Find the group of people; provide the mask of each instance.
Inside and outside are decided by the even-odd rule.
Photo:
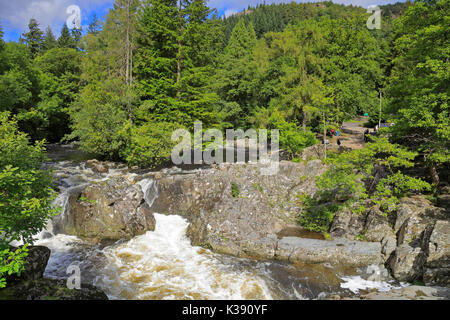
[[[334,137],[332,136],[336,136],[338,137],[337,142],[338,146],[342,145],[341,144],[340,137],[340,131],[334,129],[333,128],[329,134],[327,131],[327,136]],[[329,140],[324,138],[322,141],[322,144],[329,144]]]

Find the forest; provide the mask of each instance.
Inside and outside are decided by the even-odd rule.
[[[371,125],[381,122],[396,123],[368,148],[336,158],[336,168],[321,178],[322,200],[304,199],[308,207],[318,207],[321,203],[352,202],[370,198],[389,207],[393,199],[412,189],[432,194],[447,177],[444,172],[450,161],[449,98],[450,0],[421,0],[382,6],[382,25],[380,30],[369,30],[366,23],[370,15],[365,8],[323,2],[319,3],[262,4],[226,18],[222,17],[203,0],[117,0],[104,18],[92,17],[87,30],[72,29],[65,24],[58,38],[52,29],[32,19],[18,42],[4,42],[0,25],[0,208],[1,257],[9,256],[9,264],[0,271],[17,270],[14,259],[20,259],[21,252],[2,251],[12,240],[27,239],[44,225],[46,218],[55,210],[49,207],[53,194],[50,175],[38,169],[44,160],[46,143],[75,143],[84,151],[95,154],[98,159],[124,162],[131,166],[152,168],[168,162],[175,142],[171,140],[172,131],[181,128],[193,131],[195,121],[202,121],[203,128],[232,129],[280,129],[280,148],[287,150],[294,160],[304,148],[320,143],[320,133],[338,129],[343,122],[368,113]],[[377,189],[359,191],[359,179],[374,180],[370,174],[376,159],[389,168],[389,175]],[[324,231],[329,225],[329,209],[321,213],[309,212],[300,222],[314,230]],[[427,173],[422,179],[408,176],[405,168],[424,167]],[[384,100],[381,116],[379,111],[380,93]]]

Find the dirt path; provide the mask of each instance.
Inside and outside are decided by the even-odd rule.
[[[344,122],[341,127],[341,131],[340,138],[342,146],[354,149],[361,149],[365,146],[364,139],[364,133],[367,128],[364,127],[364,123],[368,122],[368,117],[360,117],[355,120],[348,122]],[[333,144],[337,143],[337,137],[332,137],[334,138],[329,142]]]

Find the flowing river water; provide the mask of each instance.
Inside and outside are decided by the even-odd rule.
[[[53,171],[61,193],[55,201],[62,209],[62,213],[49,222],[47,229],[39,235],[36,244],[49,247],[52,252],[44,277],[59,279],[66,279],[70,276],[67,272],[69,266],[76,265],[81,269],[81,281],[94,284],[105,292],[110,299],[149,299],[153,300],[168,299],[205,299],[209,300],[222,299],[240,300],[253,299],[321,299],[333,294],[352,297],[362,291],[372,289],[387,291],[394,286],[390,283],[365,280],[358,270],[341,269],[337,270],[328,265],[295,265],[274,261],[258,261],[238,258],[217,254],[203,248],[192,246],[185,232],[189,222],[180,216],[155,213],[156,229],[129,241],[120,241],[113,243],[92,245],[72,236],[60,234],[57,226],[63,224],[69,211],[68,201],[71,193],[94,181],[102,181],[114,176],[120,176],[131,179],[137,175],[124,167],[111,170],[106,174],[95,173],[85,166],[84,159],[70,148],[66,150],[60,149],[49,153],[53,161],[47,164]],[[151,203],[158,195],[153,181],[148,179],[140,182],[147,202]]]

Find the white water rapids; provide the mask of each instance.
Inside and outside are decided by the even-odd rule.
[[[70,276],[66,272],[69,266],[75,264],[80,267],[82,282],[94,284],[106,293],[110,299],[150,299],[154,300],[167,299],[204,299],[208,300],[223,299],[230,300],[255,299],[294,299],[319,298],[324,293],[343,292],[342,288],[364,290],[365,284],[356,277],[339,278],[331,267],[321,266],[312,266],[303,269],[279,262],[259,262],[216,254],[206,249],[192,246],[186,234],[188,221],[179,216],[168,216],[155,213],[156,229],[126,242],[122,241],[107,246],[87,244],[76,237],[59,234],[55,222],[64,223],[69,210],[68,201],[71,192],[92,181],[103,181],[117,175],[132,179],[137,174],[131,174],[125,169],[112,170],[107,174],[98,174],[80,164],[68,162],[53,163],[55,177],[59,180],[60,194],[55,202],[64,210],[55,220],[54,226],[50,221],[48,229],[40,234],[35,244],[49,247],[52,252],[45,274],[49,278],[66,279]],[[150,206],[158,195],[156,185],[150,178],[139,181],[145,195],[145,199]]]

